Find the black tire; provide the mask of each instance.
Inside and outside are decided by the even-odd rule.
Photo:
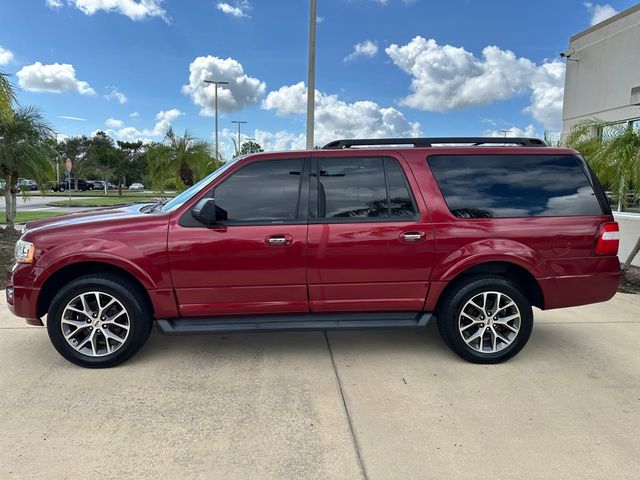
[[[437,313],[437,323],[440,334],[444,342],[460,357],[470,362],[482,364],[494,364],[508,360],[522,350],[528,341],[533,327],[533,312],[529,301],[516,284],[502,277],[495,276],[471,277],[465,281],[458,282],[446,295],[441,304]],[[485,292],[496,292],[506,296],[516,304],[499,313],[504,317],[497,319],[501,321],[513,313],[519,313],[519,328],[513,339],[507,337],[513,332],[502,324],[482,323],[475,325],[471,325],[471,333],[461,333],[459,323],[463,308],[475,308],[468,306],[468,302]],[[489,333],[480,335],[478,345],[473,348],[465,340],[462,335],[467,335],[467,341],[471,338],[473,333],[481,330]],[[494,352],[480,351],[484,349],[488,350],[494,348],[491,343],[495,337],[496,330],[503,337],[512,342],[508,344],[496,339],[496,345],[502,348]],[[508,304],[504,297],[489,293],[489,298],[502,299],[502,305]],[[489,325],[493,325],[494,330],[489,330]],[[489,315],[491,322],[496,318]],[[469,320],[463,327],[473,322]],[[487,308],[494,308],[494,304]],[[467,321],[465,316],[463,321]]]
[[[153,323],[151,311],[143,297],[144,293],[139,287],[126,279],[115,276],[103,275],[87,275],[79,278],[62,287],[51,302],[47,319],[47,329],[51,342],[56,349],[64,358],[77,365],[90,368],[103,368],[112,367],[124,362],[134,355],[145,343],[150,333]],[[62,316],[67,305],[81,294],[95,291],[103,293],[112,297],[118,301],[128,314],[129,334],[116,350],[111,353],[100,356],[86,355],[74,349],[64,337],[62,323]],[[87,315],[80,314],[79,318],[88,319]],[[102,345],[107,340],[102,334]],[[95,336],[101,335],[96,331]],[[109,327],[113,329],[114,324]]]

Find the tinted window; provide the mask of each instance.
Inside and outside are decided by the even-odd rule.
[[[405,177],[398,163],[394,160],[390,158],[384,158],[384,167],[386,171],[390,204],[390,209],[389,213],[391,217],[400,216],[415,216],[416,210]]]
[[[428,161],[451,212],[456,216],[462,218],[594,215],[601,215],[602,211],[591,185],[576,158],[570,155],[476,155],[471,156],[454,155],[450,156],[431,156]]]
[[[414,216],[415,210],[403,174],[398,164],[393,159],[371,158],[351,158],[349,159],[318,159],[318,166],[319,174],[318,181],[318,218],[346,219],[351,218],[375,218],[397,216]],[[387,170],[385,177],[385,166]]]
[[[264,222],[287,221],[296,219],[303,164],[303,160],[270,160],[256,162],[242,168],[216,188],[214,194],[216,206],[226,211],[228,222]]]

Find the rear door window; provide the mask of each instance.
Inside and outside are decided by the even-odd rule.
[[[415,218],[418,212],[403,172],[397,161],[391,158],[383,157],[366,158],[318,158],[317,189],[317,218],[332,221],[367,221]]]
[[[599,215],[603,213],[593,188],[577,158],[571,155],[440,155],[428,157],[428,162],[448,206],[453,215],[459,218],[484,218],[554,216]]]

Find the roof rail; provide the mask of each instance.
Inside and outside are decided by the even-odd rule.
[[[432,147],[433,144],[469,144],[472,146],[478,146],[488,144],[513,145],[517,145],[525,147],[546,147],[547,145],[543,140],[536,138],[512,137],[432,137],[430,138],[393,138],[371,139],[346,139],[333,141],[325,145],[322,149],[341,149],[350,148],[356,146],[400,145],[412,145],[415,147]]]

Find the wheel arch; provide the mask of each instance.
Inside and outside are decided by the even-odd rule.
[[[544,296],[543,291],[535,277],[525,268],[518,264],[506,261],[487,261],[470,267],[458,273],[449,281],[447,285],[441,293],[436,303],[435,311],[437,315],[450,293],[462,284],[467,282],[473,278],[480,278],[484,276],[498,276],[511,281],[519,288],[532,305],[542,309],[544,308]]]
[[[143,283],[134,275],[125,269],[110,263],[95,261],[87,261],[68,264],[51,273],[46,279],[40,288],[37,303],[37,314],[39,318],[46,314],[55,295],[61,286],[78,277],[93,274],[101,274],[122,279],[131,285],[137,292],[144,301],[150,312],[154,313],[154,307],[148,292]]]

